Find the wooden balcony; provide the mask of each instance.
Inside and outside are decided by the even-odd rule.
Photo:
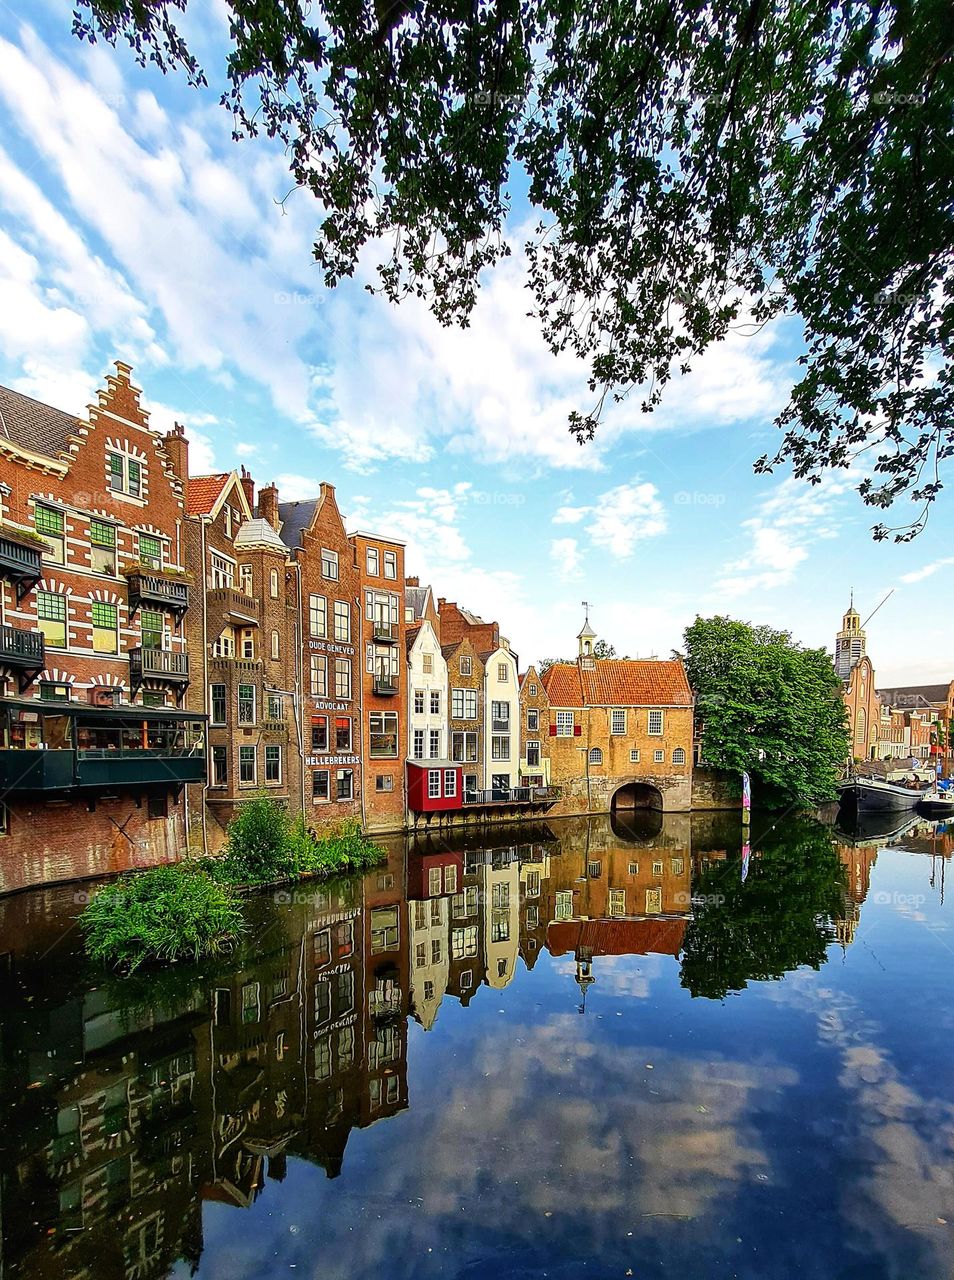
[[[233,588],[224,587],[210,590],[207,595],[209,613],[224,620],[240,626],[259,626],[259,606],[258,601]]]
[[[42,569],[41,555],[43,549],[39,543],[20,535],[18,531],[5,529],[0,534],[0,576],[15,583],[18,603],[41,577]]]
[[[129,610],[130,614],[144,605],[155,607],[180,617],[187,611],[189,603],[189,585],[186,580],[158,573],[138,570],[127,574]]]
[[[43,633],[36,631],[28,631],[8,624],[0,625],[0,666],[13,670],[17,676],[20,693],[24,692],[43,669],[45,662],[44,640]]]
[[[130,674],[131,687],[134,692],[140,688],[146,680],[167,684],[175,687],[178,702],[190,682],[189,665],[189,653],[153,648],[137,647],[129,650]]]

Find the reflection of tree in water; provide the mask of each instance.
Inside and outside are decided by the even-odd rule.
[[[792,818],[766,835],[753,853],[746,882],[742,882],[739,858],[706,864],[693,885],[693,914],[685,934],[680,983],[693,995],[722,1000],[727,993],[744,989],[749,981],[776,979],[801,965],[818,969],[826,960],[827,947],[837,938],[834,922],[843,912],[845,886],[843,866],[836,852],[829,829],[808,818]]]

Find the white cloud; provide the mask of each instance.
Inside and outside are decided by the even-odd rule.
[[[661,535],[667,528],[666,514],[656,486],[649,482],[636,480],[631,483],[619,485],[601,494],[592,505],[574,506],[562,505],[553,516],[553,524],[577,524],[585,522],[585,531],[593,545],[608,551],[614,558],[625,559],[632,555],[638,542]]]
[[[954,557],[943,557],[917,570],[901,575],[901,582],[908,584],[913,584],[924,580],[932,576],[943,568],[954,564]]]
[[[550,557],[562,577],[566,580],[579,579],[581,576],[582,556],[579,549],[579,544],[576,539],[567,537],[552,540],[550,547]]]

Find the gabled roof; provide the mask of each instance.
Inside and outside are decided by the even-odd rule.
[[[430,586],[419,587],[405,586],[404,593],[405,606],[413,610],[415,619],[421,619],[426,608],[428,596],[431,590]]]
[[[235,549],[261,547],[281,552],[283,555],[288,551],[280,536],[268,521],[260,516],[243,522],[234,539]]]
[[[206,475],[189,476],[187,514],[194,515],[210,514],[221,496],[231,473],[225,472]]]
[[[287,547],[296,548],[301,545],[301,532],[312,525],[319,499],[316,498],[278,504],[278,513],[281,524],[281,537]]]
[[[552,705],[558,707],[580,707],[590,705],[613,706],[692,706],[692,694],[681,661],[596,659],[592,670],[581,670],[579,664],[555,663],[549,667],[541,679]]]
[[[32,453],[56,459],[65,451],[68,438],[76,433],[84,424],[76,417],[31,398],[8,387],[0,386],[0,440],[4,439]]]

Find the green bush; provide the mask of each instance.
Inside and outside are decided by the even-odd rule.
[[[362,871],[379,864],[385,858],[382,849],[364,836],[356,820],[327,825],[317,831],[307,828],[303,818],[299,815],[291,826],[289,834],[289,864],[293,879],[313,875],[327,875],[336,873]]]
[[[291,826],[285,806],[266,794],[258,794],[243,802],[228,827],[228,838],[225,856],[209,868],[215,878],[237,884],[264,884],[288,878],[289,870],[289,845]]]
[[[99,890],[85,909],[79,921],[86,935],[86,946],[91,958],[108,961],[131,972],[146,962],[173,962],[219,954],[232,946],[244,927],[241,912],[229,889],[212,881],[197,864],[186,861],[123,877]]]

